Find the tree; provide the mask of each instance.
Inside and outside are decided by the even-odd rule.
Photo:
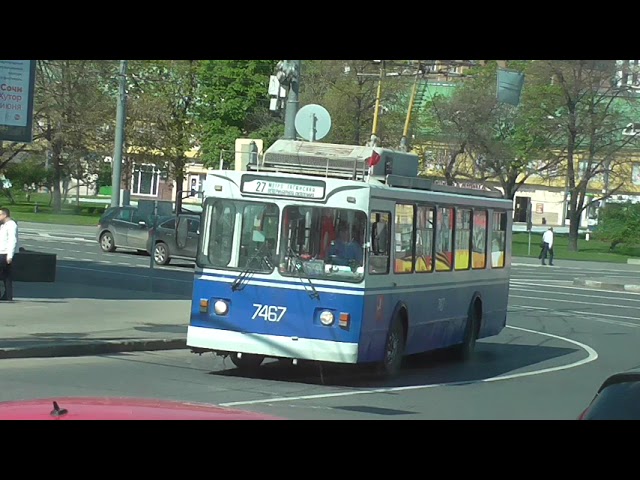
[[[186,153],[200,145],[197,138],[198,128],[195,118],[195,112],[200,100],[198,93],[198,81],[199,61],[192,60],[131,61],[128,103],[128,121],[126,127],[126,143],[130,146],[140,149],[139,157],[150,163],[160,164],[169,176],[175,180],[176,190],[176,211],[180,211],[182,204],[182,189],[187,161]]]
[[[582,212],[592,204],[608,197],[620,190],[629,180],[628,167],[621,150],[635,137],[620,134],[629,120],[622,107],[628,101],[625,90],[616,86],[613,62],[587,60],[547,61],[534,61],[530,71],[535,75],[539,97],[537,109],[540,113],[539,117],[548,119],[544,126],[549,131],[555,131],[561,134],[556,144],[547,150],[548,157],[563,169],[568,193],[569,249],[574,251],[578,249],[578,231]],[[604,180],[606,192],[587,200],[587,193],[591,182],[600,178]]]
[[[204,60],[201,64],[198,74],[200,83],[198,91],[200,100],[197,111],[202,149],[202,160],[209,165],[218,165],[222,151],[231,152],[235,151],[235,139],[245,137],[263,139],[266,148],[284,134],[284,126],[281,118],[269,111],[269,99],[268,89],[270,75],[275,75],[277,60]],[[231,155],[224,159],[227,165],[233,160]]]
[[[470,70],[467,77],[455,89],[451,96],[435,95],[427,105],[427,109],[422,118],[423,128],[428,132],[428,138],[446,144],[445,148],[436,150],[436,154],[427,159],[451,186],[459,177],[478,181],[497,180],[502,189],[504,198],[513,199],[515,194],[531,175],[541,175],[555,165],[557,158],[547,159],[544,154],[555,133],[541,128],[539,112],[535,108],[539,97],[526,86],[520,107],[498,103],[496,96],[497,62],[491,62]],[[526,71],[529,62],[513,62],[509,67]]]
[[[83,60],[38,60],[37,67],[35,97],[35,108],[37,115],[34,121],[34,129],[48,151],[53,175],[53,211],[60,212],[62,199],[61,185],[77,172],[77,157],[88,152],[105,152],[107,139],[105,126],[115,117],[114,111],[105,88],[113,72],[114,62]]]
[[[332,121],[331,131],[323,141],[342,144],[362,145],[369,140],[372,129],[378,83],[378,73],[375,66],[368,60],[308,60],[302,62],[301,105],[314,103],[322,105],[329,111]],[[384,77],[382,88],[381,108],[377,135],[382,146],[397,148],[401,137],[410,87],[401,79]]]

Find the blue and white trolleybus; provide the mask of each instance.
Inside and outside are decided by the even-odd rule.
[[[228,355],[239,369],[257,368],[267,357],[348,364],[377,363],[385,374],[397,373],[403,356],[449,347],[464,359],[472,353],[477,339],[500,334],[506,323],[509,286],[512,204],[495,193],[442,186],[419,176],[417,155],[380,148],[278,140],[257,160],[238,170],[210,171],[205,182],[202,218],[187,344],[194,351]]]

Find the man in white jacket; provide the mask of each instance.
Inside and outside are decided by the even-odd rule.
[[[545,261],[548,253],[549,257],[549,265],[553,267],[553,263],[554,251],[553,252],[554,236],[553,229],[551,226],[543,235],[543,250],[541,254],[542,265],[545,265]]]
[[[0,299],[1,300],[13,301],[12,271],[12,264],[18,241],[18,230],[16,222],[11,218],[9,209],[5,208],[0,208],[0,276],[4,283],[4,293]]]

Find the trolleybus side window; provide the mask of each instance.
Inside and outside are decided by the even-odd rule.
[[[427,273],[433,271],[433,253],[435,226],[435,212],[434,207],[418,206],[416,220],[416,250],[415,271],[418,273]]]
[[[471,210],[467,209],[459,209],[456,211],[455,248],[455,270],[468,270],[470,267],[470,256],[471,238],[470,234],[471,230]]]
[[[493,212],[492,241],[491,253],[492,259],[492,268],[503,268],[505,264],[505,252],[506,230],[507,219],[505,212]]]
[[[485,269],[486,267],[487,230],[487,211],[474,211],[473,220],[473,235],[472,242],[473,264],[473,269]]]
[[[389,274],[390,244],[390,213],[386,212],[378,212],[374,211],[371,215],[371,248],[369,258],[369,274]]]
[[[395,273],[413,273],[414,257],[414,211],[415,209],[413,205],[397,204],[395,218],[395,240],[394,259],[395,257],[394,270]]]
[[[437,210],[437,224],[436,247],[436,271],[451,271],[453,262],[453,228],[454,212],[453,208],[439,207]]]

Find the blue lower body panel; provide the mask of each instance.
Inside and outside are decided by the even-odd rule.
[[[358,348],[362,320],[363,300],[362,290],[352,289],[328,288],[316,286],[320,299],[310,297],[310,289],[299,282],[281,282],[247,281],[241,290],[233,292],[228,281],[212,281],[197,277],[194,286],[191,316],[187,339],[187,346],[223,352],[238,352],[259,354],[272,357],[292,358],[344,363],[356,363],[358,359]],[[215,303],[220,300],[228,304],[228,313],[221,315],[215,314]],[[323,325],[320,320],[320,313],[330,311],[335,319],[331,325]],[[206,301],[206,307],[200,305]]]
[[[478,337],[483,338],[499,334],[506,325],[506,309],[508,297],[508,280],[494,282],[404,287],[389,291],[389,289],[367,290],[348,285],[338,287],[316,286],[320,299],[310,297],[311,290],[301,282],[248,280],[240,291],[231,291],[232,276],[197,276],[194,285],[190,324],[188,329],[187,346],[226,353],[252,353],[270,357],[291,358],[343,363],[379,362],[383,359],[390,324],[395,312],[401,307],[407,311],[406,354],[415,354],[462,344],[472,302],[478,297],[482,303],[482,317]],[[228,313],[221,315],[215,313],[215,301],[223,300],[228,306]],[[327,326],[320,323],[320,313],[330,311],[334,317],[333,323]],[[340,325],[340,316],[349,319]]]

